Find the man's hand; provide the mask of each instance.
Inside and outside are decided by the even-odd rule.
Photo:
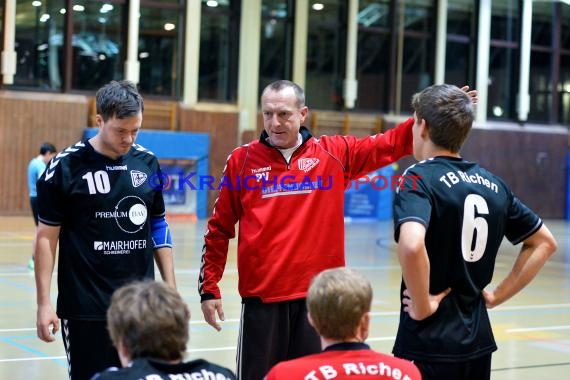
[[[429,310],[421,311],[417,310],[416,306],[413,301],[409,294],[408,289],[404,290],[403,295],[402,303],[404,306],[404,312],[407,312],[411,318],[418,321],[427,318],[436,312],[443,298],[447,296],[450,292],[452,288],[448,288],[440,293],[436,295],[429,295]]]
[[[477,104],[478,102],[478,94],[477,90],[468,90],[471,88],[467,85],[462,87],[461,86],[461,90],[467,93],[468,96],[470,97],[473,104]]]
[[[484,290],[482,292],[483,297],[485,301],[486,305],[487,308],[490,309],[494,308],[498,304],[495,297],[494,292],[491,292]]]
[[[54,334],[59,331],[59,320],[51,304],[43,306],[38,306],[36,327],[37,329],[37,335],[42,341],[47,342],[51,342],[55,341]],[[50,333],[50,326],[53,329]]]
[[[222,303],[221,299],[213,299],[209,300],[202,301],[201,306],[202,311],[206,322],[213,327],[218,331],[222,330],[221,329],[221,325],[217,321],[216,316],[216,312],[218,315],[220,320],[223,321],[225,320],[224,311],[223,313]]]

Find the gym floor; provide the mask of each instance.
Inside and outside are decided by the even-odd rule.
[[[495,335],[499,349],[493,356],[492,380],[566,379],[570,370],[570,225],[567,221],[547,220],[547,224],[558,240],[559,250],[531,285],[505,304],[490,311]],[[0,379],[66,379],[67,365],[60,333],[56,335],[56,342],[44,343],[37,338],[35,326],[36,310],[34,275],[26,266],[31,255],[34,232],[33,222],[31,217],[0,217]],[[188,360],[201,357],[233,369],[235,365],[235,349],[239,325],[240,299],[237,293],[237,274],[235,262],[236,240],[230,242],[230,254],[224,277],[221,284],[226,321],[222,323],[222,332],[217,332],[203,321],[197,293],[197,280],[205,221],[171,220],[170,224],[175,242],[175,260],[178,288],[190,307],[192,315]],[[371,333],[367,341],[375,350],[390,353],[398,323],[400,272],[392,236],[392,223],[388,221],[346,223],[347,265],[361,272],[371,280],[374,290]],[[520,246],[514,247],[505,241],[497,261],[495,279],[501,279],[510,268]],[[57,292],[54,277],[52,295],[54,303]]]

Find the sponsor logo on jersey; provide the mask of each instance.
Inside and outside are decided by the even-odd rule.
[[[106,255],[111,255],[130,254],[132,250],[146,249],[147,245],[147,241],[143,239],[139,239],[137,240],[130,240],[108,241],[94,241],[93,247],[95,251],[99,251]]]
[[[130,172],[132,183],[135,188],[140,186],[145,182],[147,178],[147,174],[146,173],[135,170],[131,170]]]
[[[300,158],[298,161],[298,167],[299,169],[305,171],[303,172],[308,172],[312,169],[319,163],[319,159],[317,158]]]
[[[98,219],[119,218],[124,218],[128,217],[128,213],[125,211],[119,211],[113,210],[115,211],[96,211],[95,214],[95,218]]]
[[[146,206],[143,200],[137,196],[131,195],[123,198],[119,201],[115,207],[114,215],[113,215],[118,226],[123,232],[130,233],[136,233],[142,230],[147,221],[148,211]]]
[[[118,165],[110,166],[106,165],[106,170],[109,171],[113,171],[120,170],[124,171],[128,170],[127,165]]]
[[[265,166],[267,167],[257,168],[251,169],[251,173],[254,174],[266,172],[271,171],[271,166]]]

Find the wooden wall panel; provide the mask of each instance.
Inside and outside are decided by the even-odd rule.
[[[0,91],[0,192],[0,215],[29,215],[32,222],[27,189],[27,166],[30,160],[38,154],[40,143],[50,141],[60,150],[80,140],[89,115],[89,100],[86,96],[5,91]],[[568,133],[551,133],[550,127],[544,126],[544,132],[522,128],[509,130],[490,129],[474,129],[461,154],[467,159],[477,161],[507,181],[518,196],[544,218],[564,218],[566,199],[566,157],[568,150]],[[209,133],[211,137],[209,173],[217,178],[220,177],[228,155],[239,143],[239,112],[235,106],[219,105],[210,105],[192,109],[178,106],[177,126],[180,131],[191,131]],[[259,121],[255,132],[244,132],[241,137],[246,143],[257,138],[263,123]],[[412,163],[414,158],[407,158],[400,161],[400,171]],[[218,194],[213,190],[209,196],[209,213]],[[151,129],[151,120],[145,120],[144,128]]]
[[[506,181],[516,196],[543,218],[561,219],[565,217],[566,193],[566,156],[568,152],[568,133],[553,133],[549,126],[544,126],[544,131],[539,128],[516,128],[505,130],[494,128],[484,129],[474,128],[464,145],[460,155],[467,160],[477,162]],[[416,161],[412,157],[400,159],[398,173]]]
[[[83,129],[87,122],[87,98],[83,96],[24,92],[0,91],[0,143],[2,147],[0,151],[0,185],[2,196],[0,200],[0,215],[22,215],[29,214],[32,222],[27,185],[27,168],[29,161],[39,153],[39,148],[42,142],[47,141],[51,142],[60,150],[80,140]]]
[[[568,152],[567,134],[559,134],[549,133],[546,125],[544,133],[534,131],[512,130],[474,129],[464,147],[462,154],[466,159],[476,161],[504,179],[519,198],[543,218],[564,218],[566,199],[566,156]]]
[[[193,109],[181,107],[179,111],[179,123],[180,131],[201,132],[210,133],[210,143],[209,174],[219,180],[226,162],[228,156],[238,145],[238,139],[239,113],[233,107],[225,108],[228,106],[210,106],[205,109]],[[218,191],[210,191],[208,198],[208,214],[210,214],[215,200],[218,194]]]

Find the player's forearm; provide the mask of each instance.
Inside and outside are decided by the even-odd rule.
[[[37,299],[38,306],[52,303],[51,302],[50,295],[52,272],[53,273],[55,253],[54,255],[49,250],[47,251],[38,248],[35,253],[35,275]],[[41,243],[38,240],[38,245]]]
[[[429,288],[429,280],[430,266],[426,251],[421,249],[408,249],[405,247],[398,248],[398,253],[404,281],[416,315],[421,319],[431,313],[430,307]]]
[[[516,261],[508,275],[493,291],[495,300],[494,306],[500,305],[515,295],[527,285],[530,283],[553,253],[555,249],[549,243],[542,243],[536,246],[523,245]]]
[[[155,249],[154,253],[155,261],[160,272],[162,280],[171,286],[171,287],[176,288],[176,284],[174,270],[173,255],[171,247],[163,247]]]

